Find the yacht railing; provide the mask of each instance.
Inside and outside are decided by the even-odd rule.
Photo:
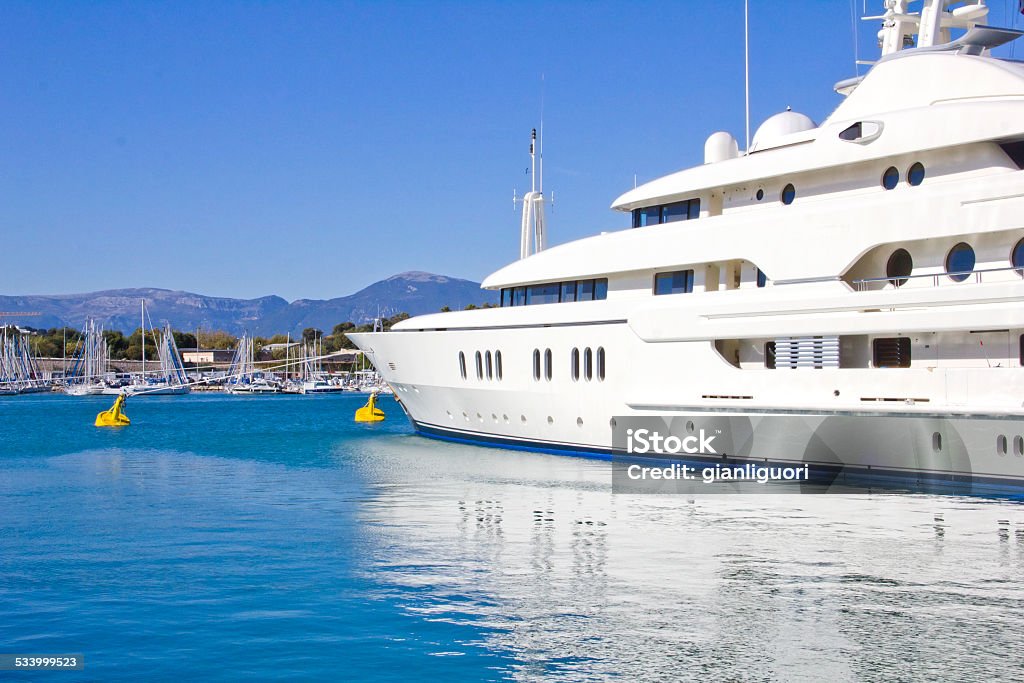
[[[873,289],[870,285],[874,283],[891,283],[900,288],[907,280],[921,280],[931,278],[933,287],[939,286],[942,278],[951,278],[955,276],[964,276],[958,281],[952,281],[951,284],[958,284],[973,276],[976,283],[983,282],[983,274],[996,273],[1015,272],[1019,275],[1024,276],[1024,266],[1020,267],[1009,267],[985,269],[900,276],[896,277],[886,277],[868,278],[853,280],[853,284],[857,291],[869,291]]]

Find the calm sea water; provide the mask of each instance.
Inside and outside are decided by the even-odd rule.
[[[111,399],[50,396],[0,397],[0,653],[84,653],[84,672],[0,674],[10,680],[531,680],[962,681],[1019,680],[1024,670],[1024,505],[1010,502],[918,495],[672,497],[613,495],[607,462],[450,445],[413,436],[397,405],[386,399],[387,423],[361,426],[351,420],[363,397],[228,397],[216,395],[133,399],[126,409],[134,424],[125,430],[95,429],[91,420]]]

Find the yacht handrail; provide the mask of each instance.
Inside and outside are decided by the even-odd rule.
[[[927,273],[914,275],[888,276],[852,280],[858,291],[867,291],[866,285],[874,282],[903,281],[912,279],[933,278],[933,286],[939,286],[939,278],[960,275],[966,276],[960,282],[967,279],[971,275],[975,276],[974,281],[981,283],[983,273],[992,273],[1013,271],[1024,277],[1024,266],[1007,267],[935,273]]]

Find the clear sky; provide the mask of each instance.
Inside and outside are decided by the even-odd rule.
[[[616,196],[640,182],[701,162],[706,135],[728,129],[743,143],[743,1],[739,0],[656,2],[57,2],[0,0],[0,294],[44,294],[148,286],[241,297],[329,298],[343,296],[399,271],[421,270],[478,280],[518,256],[519,213],[512,208],[512,192],[528,190],[528,137],[544,109],[545,188],[556,193],[548,228],[552,244],[627,225],[629,218],[607,209]],[[862,0],[751,0],[752,127],[788,105],[820,122],[838,103],[832,83],[855,74],[852,15],[865,9]],[[861,59],[876,59],[878,21],[857,22]],[[989,24],[1022,24],[1015,3],[994,1]],[[882,0],[867,0],[868,14],[880,14]]]

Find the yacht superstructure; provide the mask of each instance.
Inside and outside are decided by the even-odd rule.
[[[1024,63],[991,57],[990,50],[1020,36],[1020,32],[983,26],[985,3],[925,0],[919,14],[910,13],[907,0],[887,0],[880,40],[883,56],[865,76],[835,85],[845,99],[820,126],[798,112],[784,111],[760,125],[747,151],[727,132],[714,133],[705,143],[705,163],[646,183],[619,196],[611,208],[630,214],[632,227],[541,250],[490,275],[482,285],[501,292],[501,307],[412,317],[384,333],[350,335],[391,385],[418,431],[437,437],[558,452],[610,454],[616,418],[659,415],[718,435],[716,458],[835,463],[900,473],[1024,484]]]

